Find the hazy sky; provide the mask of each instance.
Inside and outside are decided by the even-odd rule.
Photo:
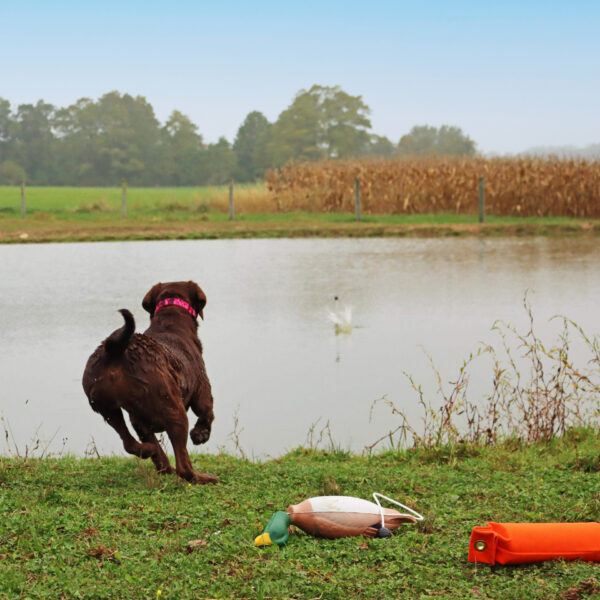
[[[0,96],[15,104],[44,100],[63,107],[82,97],[96,98],[111,90],[146,96],[162,122],[176,108],[192,118],[208,142],[224,135],[231,141],[248,111],[261,110],[271,122],[290,104],[296,92],[313,84],[339,85],[350,94],[360,95],[371,108],[372,131],[389,137],[395,142],[415,124],[456,125],[476,141],[481,152],[519,152],[532,146],[600,143],[600,0],[544,1],[382,1],[325,0],[232,2],[128,0],[85,1],[0,0]]]

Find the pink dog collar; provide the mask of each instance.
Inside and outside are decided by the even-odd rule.
[[[186,310],[193,318],[197,318],[197,313],[190,304],[183,300],[179,298],[175,297],[172,297],[161,300],[157,305],[154,314],[155,314],[162,308],[168,306],[177,306],[182,308]]]

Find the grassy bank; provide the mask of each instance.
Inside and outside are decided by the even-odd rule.
[[[156,476],[149,461],[127,458],[29,460],[0,458],[0,495],[3,518],[0,524],[0,598],[282,598],[526,598],[530,599],[591,598],[599,580],[597,564],[557,562],[495,569],[466,562],[470,529],[489,520],[505,522],[597,521],[600,508],[600,443],[596,431],[571,429],[566,436],[543,445],[524,446],[509,441],[496,448],[461,445],[441,448],[387,452],[372,457],[298,450],[274,461],[258,464],[223,455],[193,457],[198,469],[218,474],[222,482],[213,487],[194,487],[171,476]],[[345,494],[368,498],[373,491],[380,491],[411,505],[427,517],[421,525],[403,525],[389,540],[353,538],[332,541],[318,540],[298,531],[285,548],[254,549],[252,542],[273,512],[308,497],[323,494]],[[191,540],[199,540],[191,552],[186,549]]]
[[[358,224],[351,215],[310,215],[299,213],[238,215],[233,223],[221,214],[207,215],[202,218],[172,215],[166,217],[138,218],[99,217],[91,219],[65,219],[34,216],[25,220],[0,218],[0,243],[28,243],[184,239],[282,238],[307,237],[445,237],[478,236],[493,237],[504,236],[559,235],[600,235],[600,222],[591,221],[535,219],[490,219],[483,225],[464,218],[456,221],[439,215],[407,219],[388,217],[367,217]]]
[[[451,236],[472,235],[494,236],[503,235],[560,235],[600,233],[600,220],[578,219],[563,217],[532,218],[487,216],[485,224],[478,224],[477,216],[452,213],[379,215],[365,213],[361,222],[356,222],[354,214],[339,212],[278,212],[275,202],[264,185],[255,184],[235,187],[235,219],[230,222],[228,212],[229,199],[227,187],[183,188],[134,188],[127,191],[127,218],[121,217],[121,190],[117,188],[26,188],[26,219],[20,218],[20,190],[15,187],[0,187],[0,243],[92,241],[112,240],[193,239],[241,238],[253,237],[270,238],[293,237]]]

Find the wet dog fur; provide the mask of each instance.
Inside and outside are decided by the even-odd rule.
[[[197,334],[197,320],[186,309],[176,305],[163,306],[157,311],[157,304],[167,298],[177,298],[187,302],[202,319],[207,296],[195,282],[156,283],[144,298],[141,306],[150,314],[151,326],[142,334],[136,334],[133,315],[126,309],[120,310],[126,323],[107,337],[90,357],[85,368],[82,384],[90,404],[120,436],[126,451],[141,458],[151,458],[159,473],[170,473],[174,471],[155,434],[165,431],[170,439],[175,455],[177,474],[188,481],[196,483],[215,483],[219,480],[214,475],[195,473],[186,447],[188,430],[188,407],[198,418],[190,434],[193,444],[205,443],[209,439],[213,418],[213,397],[202,354],[202,346]],[[125,421],[123,411],[127,412],[140,442],[132,436]]]

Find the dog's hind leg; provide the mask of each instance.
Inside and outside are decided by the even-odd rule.
[[[186,446],[187,442],[188,423],[187,414],[181,405],[181,410],[176,419],[169,423],[166,430],[172,444],[174,450],[176,461],[176,471],[179,476],[186,480],[191,482],[204,484],[209,483],[217,483],[219,479],[215,476],[210,474],[200,474],[195,472],[192,465]]]
[[[121,408],[104,412],[102,414],[108,424],[113,427],[122,439],[124,448],[128,453],[142,458],[146,458],[153,457],[156,452],[156,445],[149,443],[140,443],[132,436],[128,429],[124,419]]]
[[[158,473],[163,474],[168,474],[176,472],[171,465],[168,458],[164,452],[154,433],[141,422],[131,417],[131,422],[137,434],[142,442],[150,443],[155,446],[155,454],[151,456],[151,458],[155,466]]]

